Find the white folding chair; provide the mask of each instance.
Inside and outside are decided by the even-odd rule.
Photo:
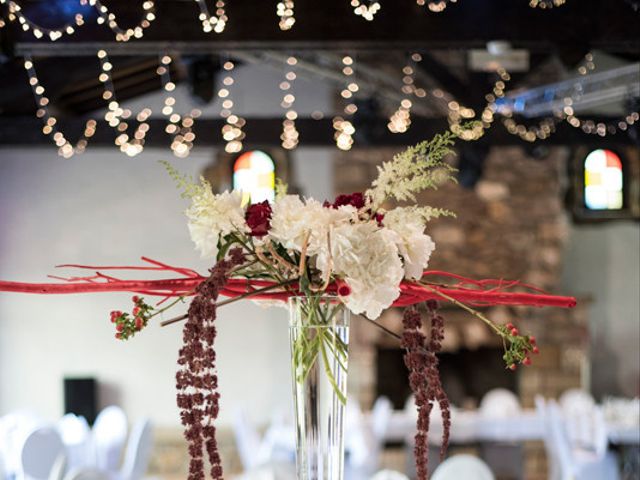
[[[431,480],[495,480],[495,477],[487,465],[480,459],[471,455],[462,454],[450,457],[438,466],[432,475]]]
[[[559,402],[563,412],[580,411],[586,410],[589,411],[597,404],[591,394],[581,389],[570,389],[565,391],[564,391],[560,397]]]
[[[488,418],[503,418],[516,416],[521,413],[521,407],[518,397],[512,392],[506,389],[500,388],[496,388],[485,394],[481,401],[479,409],[481,416]]]
[[[388,469],[384,469],[379,471],[372,476],[370,480],[410,480],[408,476],[400,472],[393,470]]]
[[[90,448],[91,431],[87,421],[84,417],[76,415],[72,413],[68,413],[59,420],[56,427],[67,449],[67,466],[70,470],[78,467],[84,467],[90,465],[91,461],[90,457],[91,453]]]
[[[268,457],[261,447],[262,441],[260,436],[256,429],[251,426],[244,411],[238,410],[234,417],[233,426],[235,438],[239,456],[244,470],[249,471],[254,469],[268,460]]]
[[[390,400],[386,396],[381,396],[374,403],[371,413],[371,426],[374,437],[380,442],[384,442],[385,437],[393,411],[393,406]]]
[[[513,428],[505,423],[503,427],[504,419],[515,418],[521,414],[521,407],[518,397],[512,392],[506,389],[498,388],[489,391],[482,399],[479,408],[479,413],[483,420],[485,430],[492,426],[496,419],[502,419],[500,423],[496,422],[496,428],[491,428],[492,433],[496,434],[497,438],[507,438],[507,429]],[[496,475],[509,478],[522,479],[524,474],[524,452],[521,444],[504,441],[483,441],[480,446],[480,455]]]
[[[120,407],[114,406],[109,406],[102,410],[97,417],[92,429],[91,436],[92,447],[95,455],[95,465],[98,470],[117,473],[119,470],[122,454],[127,437],[127,419],[125,413]]]
[[[60,457],[65,455],[65,448],[61,438],[57,431],[53,428],[49,427],[42,427],[36,429],[28,435],[22,447],[21,456],[22,472],[25,480],[47,480],[54,466]]]
[[[110,476],[105,473],[95,469],[89,468],[77,468],[70,471],[64,478],[64,480],[110,480]]]
[[[152,424],[148,419],[137,420],[132,429],[127,444],[123,466],[120,472],[119,480],[141,480],[147,471],[153,443]]]
[[[551,401],[547,407],[547,413],[549,433],[545,441],[551,442],[546,449],[552,456],[551,461],[556,464],[552,466],[550,480],[616,480],[620,478],[618,467],[614,456],[609,452],[599,458],[595,452],[586,452],[578,448],[574,448],[567,433],[561,410],[556,402]]]

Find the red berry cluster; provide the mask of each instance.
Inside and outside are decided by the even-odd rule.
[[[518,364],[527,365],[531,365],[531,354],[538,354],[539,350],[536,343],[536,338],[533,336],[525,336],[521,335],[518,329],[511,323],[507,323],[505,326],[499,327],[503,334],[503,338],[509,343],[505,347],[505,352],[503,356],[507,366],[510,370],[515,371]]]
[[[146,326],[153,312],[153,307],[145,303],[141,297],[133,296],[132,301],[134,305],[131,314],[120,311],[112,311],[110,315],[111,317],[111,323],[115,324],[116,331],[115,338],[122,340],[127,340],[132,337]]]

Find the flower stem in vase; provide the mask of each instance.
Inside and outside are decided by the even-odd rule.
[[[293,297],[289,300],[290,314],[290,335],[292,362],[292,375],[296,429],[297,478],[307,480],[342,480],[344,470],[344,417],[346,412],[349,328],[349,312],[337,297],[308,295]]]

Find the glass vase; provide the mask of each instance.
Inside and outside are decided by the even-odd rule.
[[[344,421],[346,409],[349,330],[350,312],[336,297],[324,296],[301,296],[291,298],[289,302],[290,314],[290,335],[293,391],[296,426],[296,457],[297,479],[302,480],[342,480],[344,470]]]

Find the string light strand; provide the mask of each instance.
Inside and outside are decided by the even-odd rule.
[[[228,19],[225,8],[225,0],[216,0],[215,7],[215,15],[211,14],[205,0],[195,0],[198,5],[200,10],[199,19],[202,24],[202,28],[205,33],[215,32],[216,33],[222,33],[225,29]]]
[[[332,124],[335,131],[334,138],[336,145],[340,150],[347,151],[351,149],[354,143],[353,136],[356,130],[352,122],[346,119],[354,114],[357,110],[357,106],[352,100],[355,93],[359,91],[359,86],[354,77],[355,72],[354,65],[354,60],[350,55],[345,55],[342,59],[343,66],[342,71],[346,85],[340,94],[343,99],[348,102],[344,107],[344,111],[345,117],[339,116],[335,116],[332,120]]]
[[[101,68],[101,72],[98,78],[103,85],[103,99],[109,102],[107,111],[104,118],[108,122],[109,126],[115,129],[120,134],[116,137],[115,144],[119,147],[120,151],[131,157],[138,155],[144,150],[145,137],[150,128],[148,123],[146,122],[152,113],[151,109],[145,108],[136,115],[137,126],[132,137],[129,136],[128,131],[129,126],[126,120],[132,117],[132,113],[130,110],[121,108],[117,100],[115,89],[111,72],[113,68],[105,50],[99,50],[97,54]]]
[[[126,42],[133,38],[139,39],[143,37],[145,29],[149,28],[151,24],[155,19],[155,5],[153,0],[146,0],[142,3],[143,13],[143,19],[133,28],[124,29],[118,24],[116,16],[99,0],[80,0],[83,5],[89,4],[97,10],[98,13],[97,24],[106,24],[116,35],[116,41]]]
[[[458,0],[416,0],[416,3],[420,6],[424,6],[426,5],[428,9],[432,12],[438,13],[444,11],[447,7],[449,3],[456,3]]]
[[[17,21],[23,31],[31,33],[35,38],[40,39],[47,36],[51,41],[55,41],[66,35],[71,35],[75,32],[77,27],[84,25],[84,19],[83,15],[79,13],[74,16],[74,20],[59,28],[50,28],[44,27],[32,21],[23,14],[21,6],[12,0],[0,0],[0,5],[6,4],[8,8],[7,20],[10,22]],[[5,21],[0,18],[0,28],[5,26]]]
[[[283,121],[283,130],[280,137],[282,142],[281,144],[284,149],[291,150],[296,148],[299,142],[299,134],[295,122],[298,116],[294,106],[296,98],[293,89],[294,83],[297,77],[295,67],[298,62],[296,57],[290,56],[286,61],[286,65],[285,80],[280,83],[279,87],[283,93],[283,98],[281,104],[282,108],[286,109],[285,118]]]
[[[184,158],[188,156],[193,148],[196,137],[193,128],[195,121],[201,114],[200,109],[194,109],[187,115],[182,115],[176,112],[176,99],[172,93],[175,89],[175,83],[171,81],[170,66],[173,60],[169,55],[160,56],[160,63],[158,67],[157,72],[161,79],[163,88],[166,93],[162,113],[167,120],[167,124],[165,128],[165,132],[170,135],[172,140],[170,148],[175,156],[180,158]]]
[[[368,21],[372,21],[376,13],[380,10],[381,6],[377,0],[351,0],[350,4],[354,9],[354,13],[358,16],[362,17]]]
[[[243,118],[233,113],[234,102],[231,93],[235,80],[233,76],[235,65],[232,61],[226,61],[223,65],[223,69],[228,73],[223,79],[223,87],[218,91],[218,95],[222,100],[222,108],[220,114],[226,121],[221,131],[225,143],[225,151],[228,153],[239,153],[243,148],[243,141],[245,134],[242,129],[246,123]]]
[[[278,2],[276,8],[276,12],[279,18],[279,28],[283,31],[290,30],[295,23],[294,10],[294,0],[282,0]]]
[[[42,131],[44,134],[50,136],[58,148],[58,154],[65,158],[69,158],[74,155],[83,153],[86,149],[89,139],[95,134],[96,126],[96,121],[92,119],[87,120],[82,136],[78,141],[75,146],[70,143],[58,127],[58,119],[49,111],[49,100],[46,96],[45,88],[41,85],[36,72],[34,61],[30,55],[25,55],[24,67],[29,77],[29,83],[33,92],[37,107],[36,116],[42,119],[44,124]]]

